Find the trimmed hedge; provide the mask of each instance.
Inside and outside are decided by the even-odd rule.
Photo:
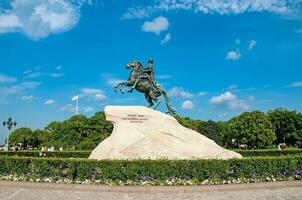
[[[265,156],[284,156],[291,155],[302,154],[302,149],[287,149],[280,151],[273,149],[252,150],[240,150],[236,149],[238,150],[232,150],[240,154],[244,157]],[[88,158],[91,152],[92,151],[65,151],[61,152],[57,151],[55,152],[50,152],[46,153],[44,157],[67,158]],[[41,157],[40,155],[40,151],[19,151],[15,152],[11,151],[7,152],[3,151],[0,151],[0,156],[11,156],[32,157]]]
[[[295,178],[300,180],[302,165],[302,155],[294,156],[270,157],[258,157],[241,159],[219,160],[146,160],[124,161],[112,161],[108,160],[100,161],[85,159],[40,158],[4,156],[0,157],[0,177],[12,180],[40,181],[55,182],[84,183],[102,183],[100,184],[135,185],[146,183],[157,185],[168,185],[172,183],[176,185],[189,184],[195,185],[202,184],[214,184],[229,183],[282,180],[286,180]]]

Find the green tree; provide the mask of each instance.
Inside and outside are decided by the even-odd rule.
[[[201,122],[198,128],[198,132],[213,140],[218,144],[220,145],[224,145],[223,142],[223,137],[222,133],[221,128],[218,123],[211,120],[210,120],[206,122]]]
[[[64,122],[51,122],[46,128],[46,130],[50,132],[51,137],[50,141],[46,143],[50,146],[54,146],[58,149],[61,145],[62,146],[66,149],[71,149],[76,148],[81,141],[81,140],[87,136],[87,124],[88,120],[86,116],[82,115],[75,115],[68,119],[63,121]]]
[[[88,125],[90,128],[89,134],[87,138],[88,141],[93,144],[94,147],[93,148],[96,146],[102,141],[108,137],[111,133],[113,129],[113,126],[111,122],[106,121],[105,115],[104,112],[96,112],[94,116],[90,117],[88,121]],[[82,141],[85,142],[87,141]]]
[[[198,132],[215,141],[218,145],[228,147],[232,146],[231,145],[231,139],[229,138],[231,134],[231,131],[228,123],[221,121],[216,122],[211,120],[210,120],[206,122],[201,122],[198,128]]]
[[[176,118],[176,120],[183,126],[189,128],[193,130],[198,131],[198,129],[200,125],[203,122],[200,120],[195,120],[188,117],[181,117],[178,115],[174,117]]]
[[[235,139],[235,143],[238,144],[246,144],[250,147],[262,148],[268,145],[270,145],[275,141],[276,137],[271,123],[266,115],[262,112],[258,111],[253,111],[255,112],[245,112],[236,117],[232,118],[229,122],[229,123],[231,130],[233,139]]]
[[[22,143],[22,147],[26,147],[30,145],[36,147],[37,147],[38,143],[37,138],[33,132],[30,128],[23,127],[21,128],[16,129],[10,134],[9,139],[9,144],[12,145],[16,145],[20,143]]]
[[[222,144],[226,147],[233,147],[232,138],[232,134],[230,126],[228,122],[220,121],[217,122],[217,123],[220,129],[220,134],[222,142]]]
[[[49,138],[43,144],[50,146],[54,146],[54,147],[58,148],[62,146],[66,149],[92,149],[96,147],[100,142],[109,136],[112,131],[112,124],[106,121],[105,117],[103,112],[98,112],[93,116],[89,118],[83,115],[76,115],[62,122],[52,122],[45,128],[45,132],[49,135],[45,138]]]
[[[268,113],[268,116],[273,126],[273,128],[276,134],[277,140],[276,138],[276,143],[286,143],[287,145],[296,146],[301,146],[302,144],[302,114],[296,111],[289,111],[285,109],[281,108],[278,108],[274,110],[270,110]]]

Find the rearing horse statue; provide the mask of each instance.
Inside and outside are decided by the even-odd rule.
[[[168,110],[167,113],[173,116],[177,114],[176,113],[175,109],[171,106],[169,97],[165,90],[156,82],[151,79],[144,71],[143,64],[138,61],[134,61],[129,63],[125,66],[127,68],[125,69],[130,69],[131,71],[130,75],[127,81],[121,82],[114,87],[116,93],[118,88],[120,92],[124,94],[123,88],[124,86],[131,87],[131,89],[127,92],[131,93],[134,89],[141,93],[144,93],[145,97],[145,98],[149,104],[148,107],[155,109],[157,108],[157,107],[160,103],[160,98],[162,95],[165,99],[166,106]],[[156,104],[153,103],[155,102]]]

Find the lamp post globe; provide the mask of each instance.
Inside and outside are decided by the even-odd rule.
[[[7,144],[6,150],[8,151],[9,149],[9,138],[11,129],[17,125],[17,122],[12,120],[12,119],[10,116],[7,121],[3,121],[3,126],[7,128],[8,129]]]

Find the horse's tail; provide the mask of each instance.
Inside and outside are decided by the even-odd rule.
[[[162,89],[162,93],[165,99],[166,106],[168,110],[168,113],[172,115],[172,116],[176,115],[176,112],[175,107],[174,109],[171,105],[170,99],[168,95],[164,89]]]

